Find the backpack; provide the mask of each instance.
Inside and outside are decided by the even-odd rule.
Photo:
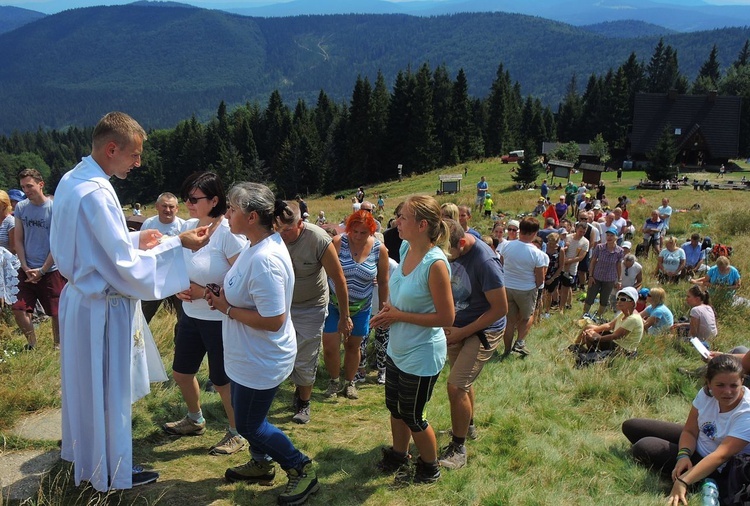
[[[701,251],[707,250],[711,250],[713,246],[712,243],[711,239],[708,235],[703,240],[701,244]]]
[[[710,252],[710,258],[715,261],[719,256],[723,256],[727,257],[731,256],[733,248],[730,246],[724,244],[716,243],[712,248]]]
[[[737,454],[729,460],[725,468],[721,474],[721,491],[722,493],[721,504],[727,506],[750,506],[750,454]]]

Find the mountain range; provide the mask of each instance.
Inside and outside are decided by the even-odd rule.
[[[750,25],[750,5],[717,5],[701,0],[469,0],[425,0],[396,2],[384,0],[296,0],[265,5],[255,5],[240,1],[192,0],[186,3],[197,7],[222,10],[247,16],[266,17],[281,17],[303,15],[355,14],[406,14],[420,16],[434,16],[459,13],[494,12],[519,13],[581,26],[616,21],[641,21],[679,32],[697,31]],[[49,0],[33,4],[49,14],[72,7],[88,7],[102,3],[97,0]],[[4,28],[2,7],[0,7],[0,31]],[[172,2],[151,2],[164,5]],[[115,4],[123,0],[114,0]]]
[[[633,51],[646,63],[660,38],[652,33],[631,38],[614,38],[642,29],[653,30],[653,25],[629,22],[605,25],[606,36],[587,29],[527,15],[500,13],[474,13],[433,16],[413,16],[400,14],[303,16],[258,18],[167,3],[142,2],[130,5],[74,9],[43,17],[0,35],[0,132],[93,124],[105,111],[120,108],[131,113],[149,127],[169,127],[193,114],[202,120],[212,116],[221,100],[230,105],[251,101],[266,102],[272,90],[279,90],[286,102],[293,105],[299,98],[313,104],[322,89],[334,100],[348,102],[358,74],[373,81],[380,70],[391,87],[398,72],[427,63],[433,68],[443,63],[452,77],[463,67],[473,96],[486,97],[500,63],[521,86],[522,94],[540,98],[544,103],[557,106],[573,74],[577,74],[580,93],[591,73],[602,74],[622,64]],[[718,50],[720,64],[724,69],[734,60],[749,34],[743,28],[664,35],[664,41],[676,48],[682,72],[692,80],[715,44]]]

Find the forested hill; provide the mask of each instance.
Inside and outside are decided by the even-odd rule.
[[[0,6],[0,34],[3,33],[8,32],[26,24],[45,17],[45,14],[31,10],[10,6]]]
[[[373,80],[380,68],[390,87],[398,71],[427,62],[434,66],[444,63],[452,76],[461,68],[465,69],[471,96],[485,97],[501,62],[523,91],[553,105],[560,101],[574,72],[582,83],[592,73],[600,74],[617,67],[634,51],[640,60],[648,60],[659,38],[612,39],[572,26],[535,17],[500,13],[460,14],[425,18],[402,15],[341,15],[280,18],[250,18],[217,11],[191,8],[130,5],[75,9],[46,17],[0,36],[0,132],[94,124],[104,111],[123,108],[149,127],[170,127],[195,113],[200,120],[210,117],[221,99],[230,105],[256,100],[264,104],[273,90],[279,90],[285,102],[292,104],[300,97],[312,104],[322,88],[333,100],[347,101],[358,74]],[[681,71],[692,80],[715,44],[722,69],[731,63],[747,38],[747,31],[740,28],[667,35],[663,40],[677,51]]]

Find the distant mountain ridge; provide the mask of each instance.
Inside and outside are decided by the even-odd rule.
[[[611,21],[588,25],[579,26],[584,30],[610,38],[621,38],[650,37],[658,37],[658,36],[678,33],[677,31],[668,29],[664,27],[641,21],[626,20],[624,21]]]
[[[46,16],[46,14],[31,10],[12,6],[0,6],[0,34],[11,31],[17,28],[42,18]]]
[[[339,15],[278,18],[252,18],[213,10],[148,4],[75,9],[48,16],[0,36],[0,90],[0,132],[94,124],[103,112],[116,108],[126,109],[149,127],[169,127],[195,113],[201,120],[214,114],[221,99],[230,105],[256,100],[264,104],[273,90],[279,90],[284,100],[292,105],[299,97],[312,105],[322,89],[334,100],[348,102],[358,74],[373,81],[379,69],[391,87],[398,72],[428,62],[433,69],[443,63],[451,77],[464,68],[472,96],[486,96],[500,63],[521,86],[523,95],[530,94],[548,104],[556,105],[575,72],[581,92],[590,73],[602,74],[622,64],[633,50],[643,62],[649,59],[659,38],[611,39],[574,26],[523,15],[492,13],[421,17],[401,15]],[[676,49],[682,71],[692,80],[716,43],[722,68],[730,64],[748,37],[745,29],[732,29],[665,36],[665,42]]]

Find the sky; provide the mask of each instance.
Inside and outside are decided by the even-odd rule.
[[[88,7],[96,5],[118,5],[130,3],[135,0],[0,0],[0,5],[13,6],[29,9],[49,14],[59,12],[63,10],[80,7]],[[203,6],[232,4],[234,6],[258,6],[289,2],[289,0],[197,0],[194,2],[191,0],[175,0],[190,4],[195,3],[199,3]],[[750,0],[704,0],[707,4],[718,5],[745,5],[750,6]],[[392,2],[419,1],[422,0],[384,0]],[[665,3],[680,3],[673,0],[665,0]],[[351,0],[353,3],[357,0]]]

